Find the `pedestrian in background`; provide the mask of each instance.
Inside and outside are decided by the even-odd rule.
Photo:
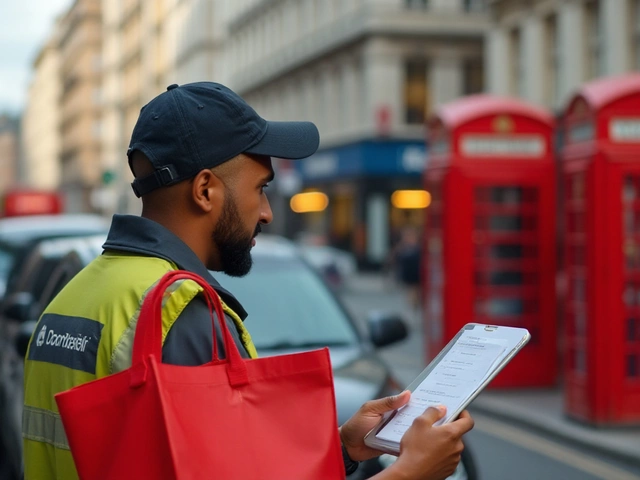
[[[54,395],[75,386],[129,368],[137,315],[146,294],[167,271],[181,269],[196,273],[208,281],[222,300],[226,321],[242,354],[247,358],[256,358],[256,350],[243,322],[247,314],[238,300],[212,277],[209,271],[220,271],[233,276],[244,276],[252,268],[251,249],[262,227],[272,221],[272,213],[265,191],[274,175],[270,157],[297,159],[311,156],[320,144],[316,126],[308,122],[266,122],[233,91],[217,83],[203,82],[179,86],[174,84],[144,107],[134,129],[127,155],[135,179],[132,185],[137,196],[142,198],[142,216],[115,215],[102,254],[71,280],[45,310],[42,317],[58,336],[70,335],[89,339],[70,350],[37,340],[31,342],[25,366],[25,406],[23,428],[26,480],[78,478],[55,404]],[[444,413],[432,407],[415,421],[403,438],[399,460],[374,478],[382,479],[443,479],[452,473],[460,460],[463,436],[474,424],[467,411],[451,425],[432,426]],[[211,361],[212,329],[210,312],[195,282],[174,283],[163,304],[163,362],[194,367]],[[368,402],[340,428],[346,471],[357,469],[358,462],[381,454],[364,444],[364,437],[378,422],[383,414],[407,403],[411,394],[407,393]],[[223,354],[222,335],[217,331],[218,349]],[[287,461],[287,452],[282,452],[283,463]],[[211,435],[226,435],[212,430]]]
[[[415,311],[419,311],[421,305],[420,298],[420,287],[421,251],[420,234],[417,227],[407,226],[401,230],[399,238],[397,242],[391,250],[387,261],[385,267],[395,281],[406,293],[406,297],[409,304]]]

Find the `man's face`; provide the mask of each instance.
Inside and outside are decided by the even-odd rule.
[[[240,277],[246,275],[252,267],[251,249],[255,243],[255,238],[261,230],[261,225],[269,223],[273,216],[264,189],[273,176],[270,159],[262,157],[247,159],[248,164],[241,169],[234,180],[227,185],[221,214],[213,234],[213,240],[218,250],[220,261],[220,269],[227,275]]]

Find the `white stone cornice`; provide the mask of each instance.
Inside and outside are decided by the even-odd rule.
[[[418,13],[408,10],[390,9],[384,6],[378,7],[367,6],[334,20],[333,22],[290,43],[248,66],[237,70],[232,76],[233,88],[240,93],[246,93],[291,71],[317,61],[319,58],[372,36],[393,36],[453,39],[458,38],[480,38],[489,28],[488,16],[484,14],[467,14],[462,16],[451,12],[432,12]]]

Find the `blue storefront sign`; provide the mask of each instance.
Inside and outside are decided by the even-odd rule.
[[[335,148],[322,150],[301,162],[295,162],[295,167],[304,183],[341,178],[350,178],[366,176],[420,176],[426,166],[427,158],[425,143],[417,141],[403,141],[387,140],[383,141],[367,140]]]

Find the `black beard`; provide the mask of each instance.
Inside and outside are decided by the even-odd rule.
[[[247,235],[242,226],[242,222],[236,206],[235,200],[232,195],[227,195],[224,200],[222,213],[213,235],[213,240],[217,245],[221,266],[222,272],[230,276],[237,277],[242,277],[249,273],[253,265],[253,261],[251,256],[252,240],[261,230],[260,224],[257,225],[253,236],[247,239]]]

